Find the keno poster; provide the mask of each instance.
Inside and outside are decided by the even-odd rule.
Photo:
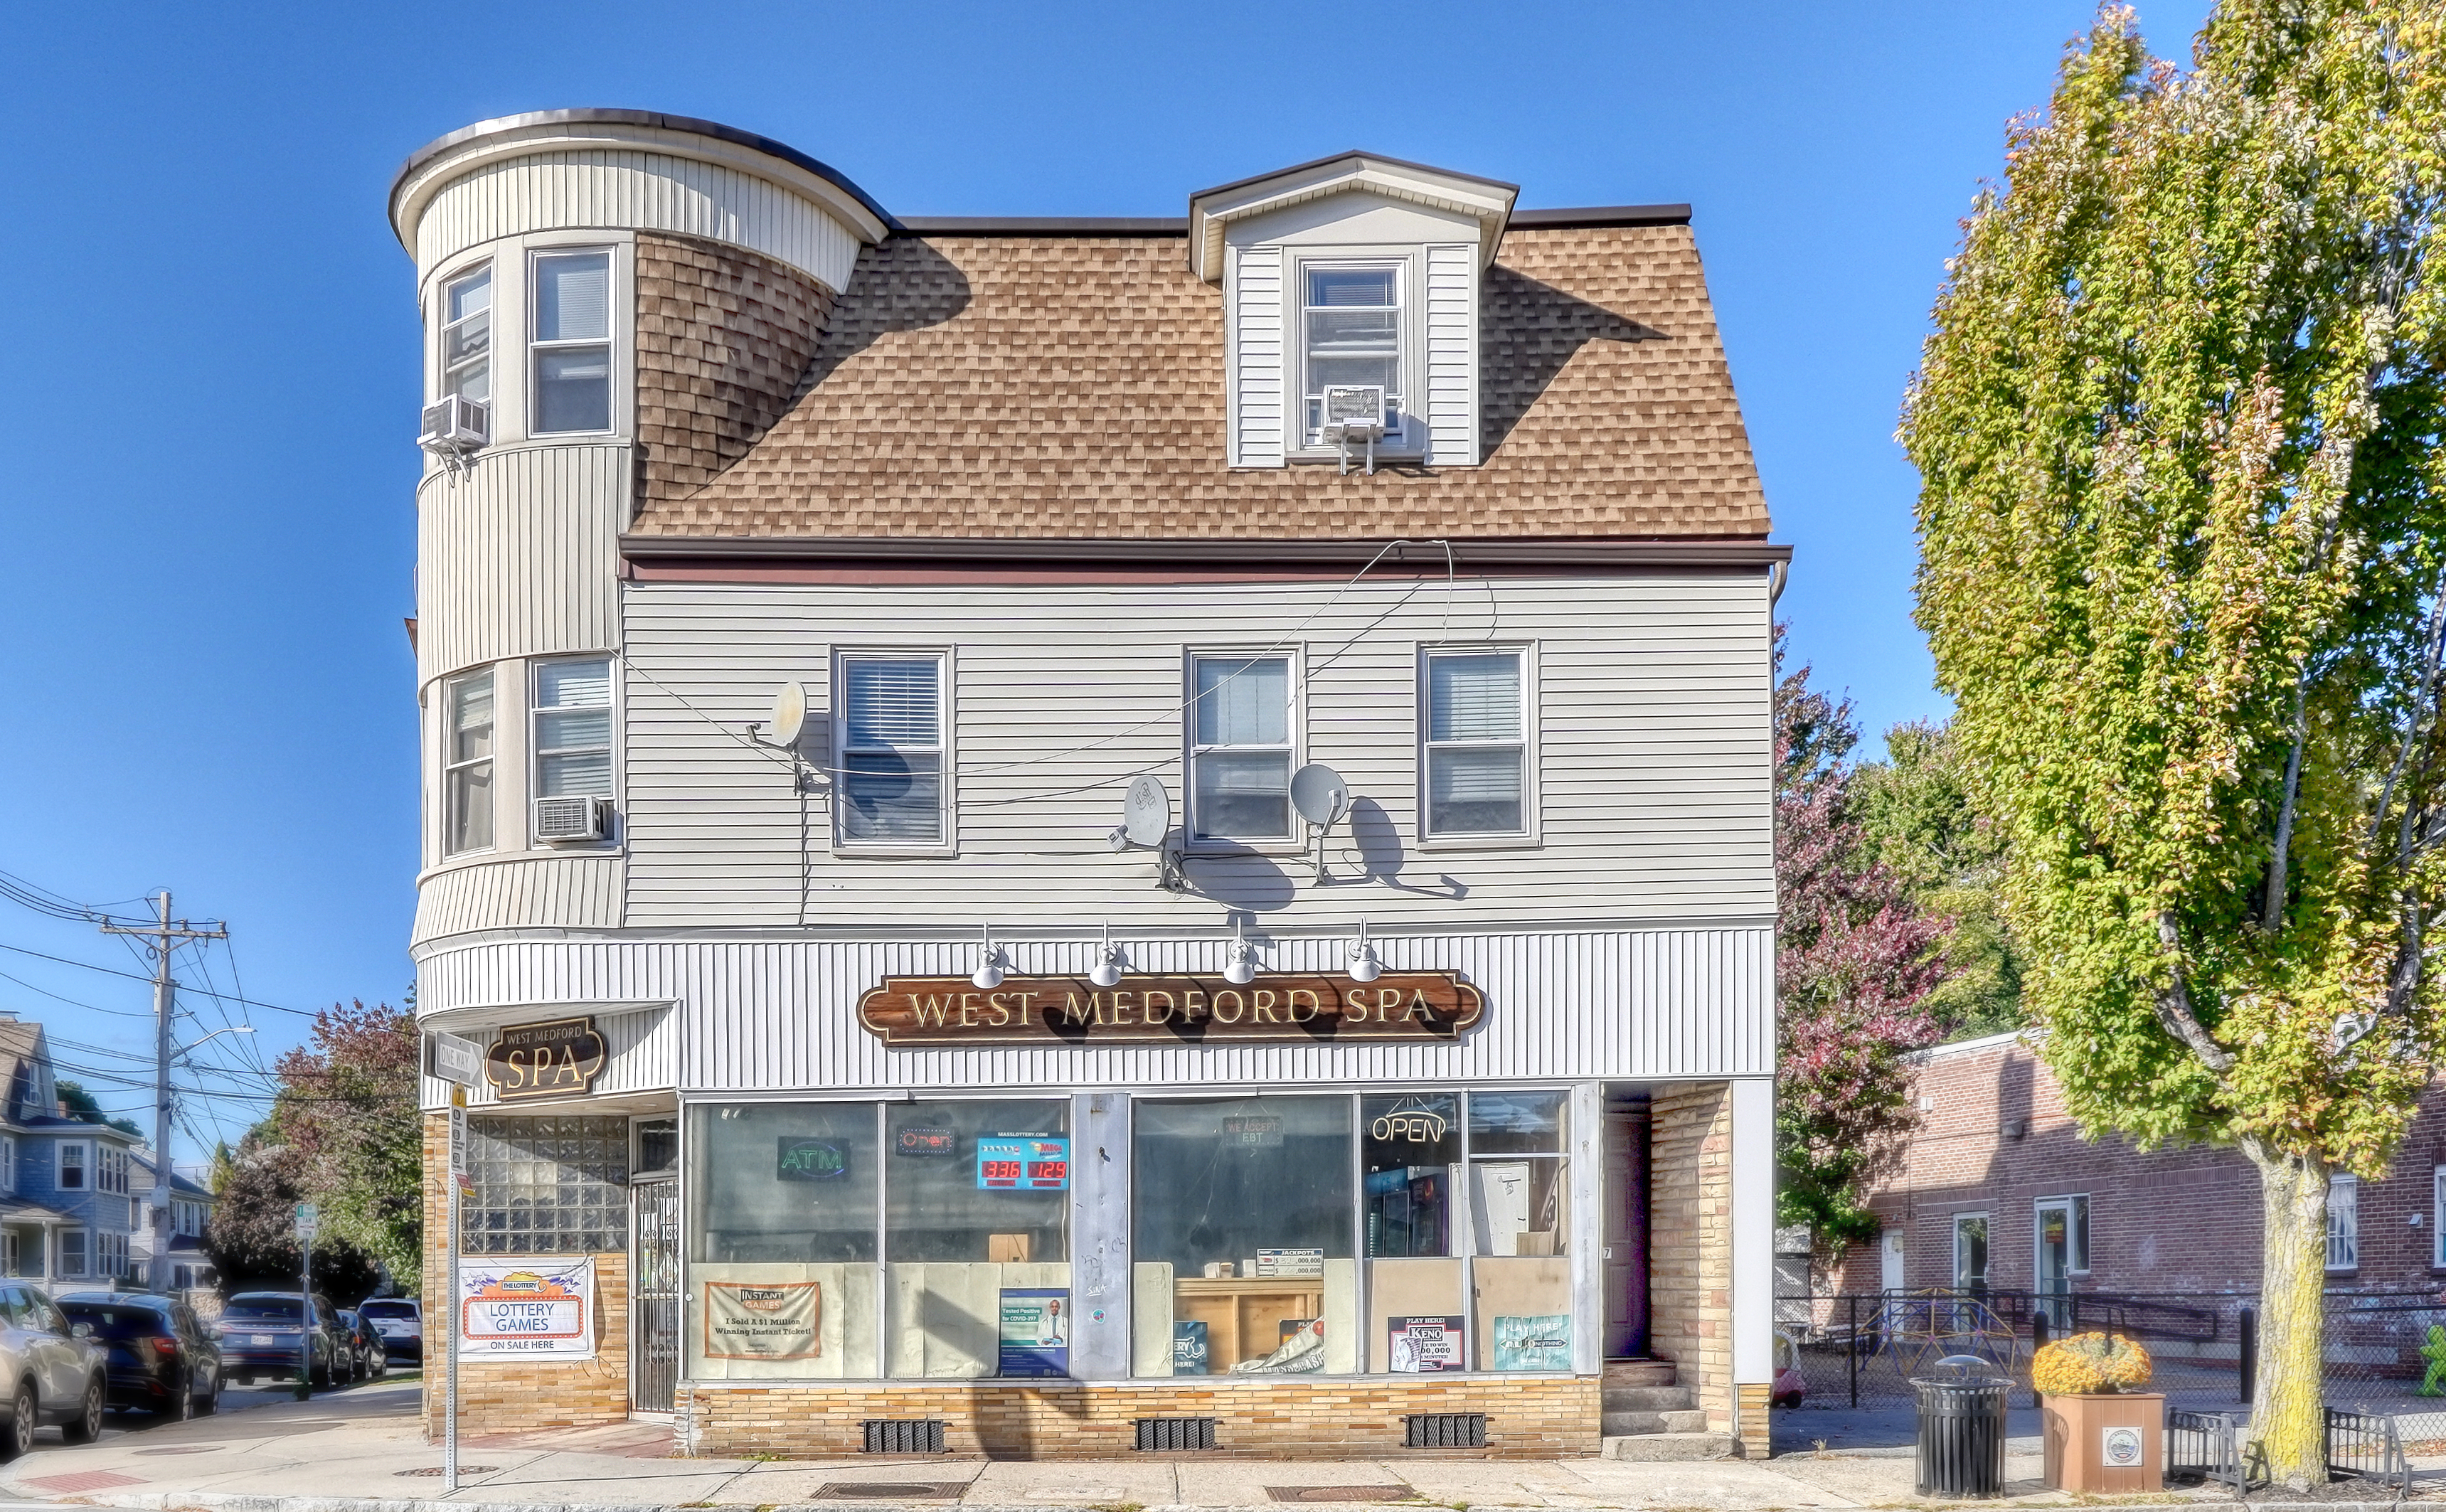
[[[1388,1367],[1391,1373],[1435,1373],[1461,1370],[1464,1318],[1458,1315],[1388,1317]]]
[[[527,1257],[461,1259],[457,1280],[461,1320],[461,1358],[474,1360],[516,1357],[533,1359],[592,1359],[594,1353],[596,1295],[593,1259]]]
[[[703,1352],[710,1358],[774,1360],[819,1358],[820,1284],[815,1281],[766,1283],[710,1280],[704,1285]]]

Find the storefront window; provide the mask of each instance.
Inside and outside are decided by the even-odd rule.
[[[1138,1375],[1345,1372],[1357,1369],[1357,1290],[1354,1099],[1345,1096],[1137,1101],[1133,1148],[1135,1365]]]
[[[1072,1320],[1065,1235],[1071,1190],[1066,1101],[1009,1099],[911,1103],[887,1107],[884,1161],[890,1375],[897,1378],[1067,1375]]]
[[[580,1254],[625,1250],[628,1246],[629,1122],[626,1118],[480,1116],[469,1119],[469,1165],[475,1192],[463,1214],[465,1250],[472,1254]]]
[[[1569,1231],[1565,1094],[1558,1092],[1468,1093],[1469,1144],[1467,1200],[1472,1233],[1472,1277],[1476,1316],[1474,1369],[1496,1370],[1569,1370],[1571,1367],[1572,1306],[1567,1242]]]
[[[810,1102],[705,1106],[692,1109],[687,1149],[691,1236],[689,1364],[694,1378],[872,1377],[877,1374],[876,1283],[880,1115],[875,1103]]]
[[[1457,1257],[1454,1194],[1462,1169],[1463,1141],[1460,1097],[1444,1094],[1361,1098],[1360,1111],[1369,1320],[1366,1336],[1369,1370],[1412,1373],[1462,1369],[1461,1346],[1465,1332],[1463,1260]]]

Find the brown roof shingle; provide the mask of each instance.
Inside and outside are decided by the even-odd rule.
[[[1226,465],[1221,292],[1189,274],[1180,237],[897,236],[865,250],[834,312],[796,405],[735,465],[691,495],[644,503],[630,529],[637,537],[1382,539],[1396,537],[1759,538],[1769,531],[1768,516],[1688,226],[1514,229],[1482,287],[1482,465],[1339,474],[1330,465],[1235,470]]]

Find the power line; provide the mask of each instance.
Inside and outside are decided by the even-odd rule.
[[[0,943],[0,949],[93,972],[150,983],[150,976],[58,956],[18,946]],[[205,996],[309,1018],[318,1017],[319,1013],[213,992],[189,985],[186,990]]]

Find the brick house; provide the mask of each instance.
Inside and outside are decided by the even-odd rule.
[[[1953,1287],[2005,1292],[2202,1295],[2255,1293],[2260,1276],[2262,1200],[2257,1173],[2238,1151],[2208,1145],[2138,1150],[2119,1136],[2085,1141],[2064,1110],[2059,1087],[2024,1035],[2016,1032],[1936,1048],[1920,1057],[1917,1089],[1922,1121],[1900,1168],[1870,1200],[1884,1227],[1881,1241],[1848,1252],[1830,1282],[1838,1293]],[[2446,1282],[2440,1219],[2446,1217],[2446,1096],[2433,1086],[2384,1179],[2364,1182],[2343,1177],[2331,1196],[2328,1276],[2334,1287],[2433,1290]]]
[[[426,468],[416,496],[424,848],[414,937],[419,1021],[471,1104],[465,1314],[429,1254],[427,1316],[478,1318],[461,1378],[471,1428],[668,1418],[684,1447],[726,1454],[1567,1454],[1765,1449],[1772,1344],[1772,606],[1783,575],[1684,206],[1521,210],[1512,184],[1355,151],[1194,193],[1177,218],[903,218],[805,153],[724,125],[633,111],[573,109],[477,123],[414,154],[389,201],[423,316]],[[443,1243],[445,1077],[427,1076],[428,1245]]]

